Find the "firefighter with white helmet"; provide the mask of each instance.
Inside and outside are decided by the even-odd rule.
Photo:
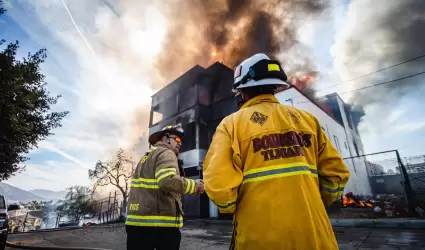
[[[235,69],[233,88],[240,107],[239,111],[224,118],[217,128],[204,162],[203,176],[205,184],[205,190],[210,198],[217,206],[221,213],[233,213],[233,233],[231,249],[255,250],[260,249],[339,249],[325,207],[331,204],[341,196],[350,174],[341,157],[322,130],[318,120],[311,114],[293,107],[280,104],[274,95],[277,88],[281,86],[287,86],[287,77],[278,61],[269,59],[265,54],[257,54],[245,60]]]
[[[181,199],[181,194],[200,194],[204,192],[204,189],[202,180],[194,180],[183,177],[182,169],[179,167],[180,163],[177,158],[185,133],[180,124],[165,126],[162,130],[152,134],[149,138],[149,143],[154,146],[147,151],[138,164],[132,179],[127,208],[126,230],[127,234],[127,249],[152,249],[163,250],[179,249],[181,238],[180,228],[183,226],[183,211]]]

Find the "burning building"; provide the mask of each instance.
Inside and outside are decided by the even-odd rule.
[[[237,104],[232,92],[233,70],[218,62],[217,62],[206,68],[195,66],[152,96],[152,102],[149,125],[149,133],[151,134],[170,124],[181,123],[188,135],[183,143],[179,157],[183,162],[186,177],[195,179],[202,178],[202,165],[215,129],[224,117],[238,110]],[[293,86],[287,89],[281,90],[275,95],[282,104],[290,105],[307,111],[316,116],[321,123],[323,129],[336,148],[345,159],[356,156],[363,155],[363,148],[357,128],[359,120],[351,109],[349,105],[345,104],[337,94],[327,96],[325,101],[318,102],[305,95],[297,88]],[[351,192],[361,195],[371,195],[365,163],[356,162],[353,158],[345,161],[353,174],[344,192]],[[220,216],[217,209],[205,194],[200,196],[185,196],[183,200],[186,216],[201,217],[216,217]]]
[[[234,112],[238,109],[237,104],[232,95],[233,70],[218,62],[205,69],[197,65],[188,71],[152,96],[151,114],[149,123],[150,127],[149,132],[151,134],[161,129],[165,126],[171,124],[181,123],[185,131],[190,136],[187,136],[181,148],[179,157],[183,162],[186,177],[197,179],[202,177],[202,163],[207,151],[215,129],[224,117]],[[184,197],[183,201],[185,205],[185,214],[188,216],[203,217],[209,217],[213,208],[208,199],[207,194],[200,196],[188,196]]]

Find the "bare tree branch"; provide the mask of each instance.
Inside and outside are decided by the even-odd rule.
[[[137,165],[132,159],[125,156],[123,150],[119,149],[116,154],[115,159],[110,161],[98,161],[95,166],[95,170],[89,170],[89,177],[93,182],[93,191],[98,187],[107,186],[111,185],[117,188],[121,193],[126,202],[128,196],[131,178],[132,178]]]

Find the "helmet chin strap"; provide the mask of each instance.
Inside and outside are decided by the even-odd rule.
[[[235,92],[236,92],[235,97],[237,102],[238,108],[241,108],[245,102],[243,99],[242,94],[240,90],[236,89]]]
[[[171,144],[170,139],[170,134],[168,133],[165,135],[167,139],[167,143],[170,144]]]

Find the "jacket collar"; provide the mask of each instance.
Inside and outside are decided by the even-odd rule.
[[[160,147],[169,149],[173,151],[175,154],[176,152],[171,148],[170,144],[167,143],[162,141],[158,141],[154,146],[156,147]]]
[[[241,109],[259,104],[264,103],[279,103],[279,102],[275,96],[271,94],[263,94],[265,95],[260,95],[253,98],[252,98],[242,105],[240,109]]]

